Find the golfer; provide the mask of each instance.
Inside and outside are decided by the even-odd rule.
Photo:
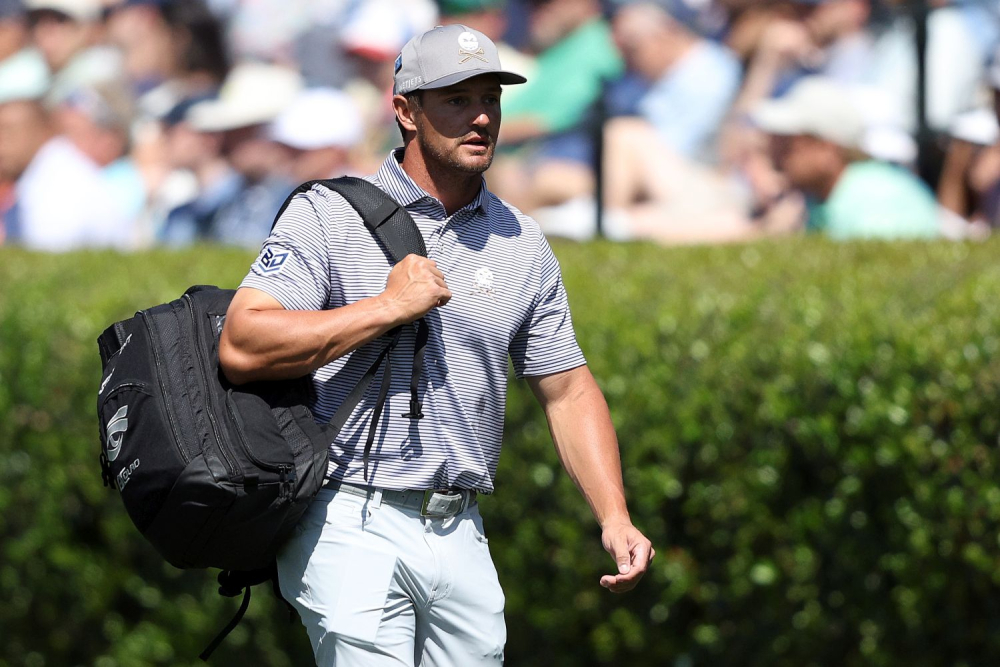
[[[502,84],[524,83],[524,77],[502,70],[495,45],[482,33],[457,24],[419,34],[404,46],[395,66],[393,106],[404,142],[369,180],[406,208],[425,239],[429,257],[410,255],[393,267],[354,210],[339,195],[319,186],[294,198],[280,218],[230,306],[220,346],[220,361],[227,378],[236,383],[313,374],[316,419],[328,420],[385,346],[382,335],[403,324],[404,332],[390,356],[397,369],[411,368],[416,336],[411,323],[423,317],[430,328],[414,401],[408,372],[395,372],[366,466],[363,451],[379,387],[373,385],[330,446],[328,480],[277,559],[282,594],[300,611],[319,665],[343,667],[501,665],[505,641],[504,600],[476,502],[479,495],[492,493],[501,444],[509,358],[518,377],[525,377],[545,412],[560,460],[591,506],[616,569],[599,581],[614,593],[634,588],[655,555],[649,541],[632,524],[626,507],[617,442],[605,401],[576,342],[559,265],[535,222],[488,191],[482,175],[491,165],[500,128]]]

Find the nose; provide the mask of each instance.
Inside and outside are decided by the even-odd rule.
[[[480,108],[478,113],[473,119],[471,124],[475,127],[480,127],[480,128],[488,126],[490,124],[491,120],[490,116],[485,109]]]

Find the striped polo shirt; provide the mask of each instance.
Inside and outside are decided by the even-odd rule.
[[[476,199],[449,217],[442,203],[418,186],[401,168],[402,149],[395,150],[369,180],[406,208],[414,219],[453,296],[449,303],[428,313],[429,336],[419,390],[425,418],[409,419],[410,378],[416,326],[408,325],[392,355],[392,382],[370,456],[368,480],[364,478],[362,456],[381,375],[377,376],[331,446],[328,478],[392,489],[463,488],[491,494],[501,447],[509,357],[517,377],[547,375],[581,366],[586,362],[576,340],[558,263],[536,222],[488,191],[484,182]],[[334,309],[383,292],[392,265],[359,216],[340,195],[317,185],[309,191],[296,196],[281,216],[241,286],[263,290],[288,309],[309,310]],[[312,407],[318,422],[328,421],[385,346],[385,336],[313,372],[317,399]]]

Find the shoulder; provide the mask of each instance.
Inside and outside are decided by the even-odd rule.
[[[488,216],[492,232],[506,236],[517,237],[519,242],[528,246],[535,246],[541,243],[546,243],[544,234],[536,221],[516,207],[493,193],[489,191],[487,204]]]
[[[929,188],[915,175],[903,168],[887,163],[872,160],[852,164],[848,168],[834,192],[834,196],[846,196],[892,198],[905,195],[917,197],[919,199],[933,199],[933,195]]]
[[[305,217],[317,220],[325,226],[337,226],[346,219],[353,222],[360,220],[360,216],[357,212],[340,193],[319,183],[314,183],[310,188],[292,196],[287,206],[280,217],[281,221],[298,219]]]

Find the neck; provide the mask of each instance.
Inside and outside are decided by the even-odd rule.
[[[401,166],[415,183],[441,202],[449,216],[470,203],[478,196],[482,183],[482,177],[480,173],[459,171],[452,167],[428,160],[421,152],[416,141],[412,141],[407,144]]]

